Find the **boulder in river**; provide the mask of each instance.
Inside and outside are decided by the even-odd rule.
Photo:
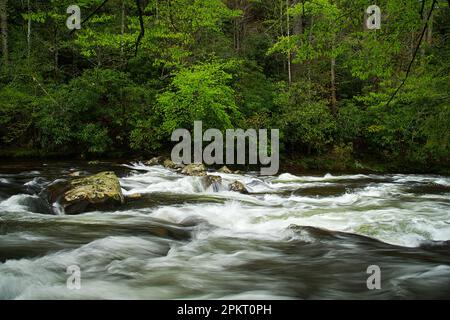
[[[238,181],[234,181],[233,183],[229,185],[229,190],[232,191],[238,192],[244,194],[248,194],[248,190],[246,188],[244,184]]]
[[[114,172],[103,172],[92,176],[76,179],[66,183],[65,185],[56,185],[52,186],[48,189],[50,201],[59,200],[61,206],[66,214],[79,214],[85,212],[94,210],[109,209],[113,208],[124,203],[124,199],[118,179]]]
[[[155,157],[144,163],[145,165],[149,166],[153,166],[160,165],[164,162],[164,158],[161,156],[157,156],[159,157]]]
[[[202,164],[191,164],[187,165],[183,168],[182,173],[183,174],[191,176],[206,176],[206,169],[204,165]]]
[[[202,183],[205,189],[207,189],[211,186],[213,186],[213,188],[214,192],[218,192],[222,183],[222,178],[219,176],[211,175],[207,175],[202,177]]]
[[[184,167],[184,165],[175,163],[171,160],[170,159],[166,159],[165,161],[164,159],[163,166],[166,168],[176,170],[183,169]]]

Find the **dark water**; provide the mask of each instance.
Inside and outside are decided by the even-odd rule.
[[[145,299],[211,298],[240,299],[407,299],[450,299],[450,178],[430,175],[333,175],[297,176],[286,173],[276,177],[258,177],[254,175],[223,175],[223,185],[217,192],[204,188],[199,178],[183,176],[160,167],[147,167],[140,164],[128,165],[105,163],[58,163],[0,163],[0,299],[64,299],[68,298]],[[104,170],[113,170],[119,175],[124,194],[142,193],[143,197],[111,212],[93,212],[75,216],[55,215],[52,206],[38,196],[45,186],[76,171],[86,175]],[[381,290],[367,289],[367,268],[372,265],[380,266],[381,274]],[[68,290],[66,268],[74,265],[81,269],[81,289]],[[226,191],[226,184],[238,179],[248,186],[251,194],[245,195]]]

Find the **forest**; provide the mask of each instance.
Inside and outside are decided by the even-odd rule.
[[[203,121],[204,128],[279,129],[281,158],[284,162],[307,169],[354,170],[366,169],[450,173],[450,0],[105,0],[0,0],[1,57],[0,74],[0,157],[13,158],[77,157],[85,160],[105,157],[145,157],[166,152],[172,147],[171,134],[177,128],[193,129],[194,120]],[[372,4],[381,8],[381,29],[373,30],[365,28],[366,10]],[[71,30],[66,26],[69,5],[78,5],[81,9],[82,28]]]

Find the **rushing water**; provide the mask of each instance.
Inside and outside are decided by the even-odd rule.
[[[200,178],[183,176],[159,166],[149,167],[139,164],[89,166],[85,164],[46,163],[40,164],[0,164],[0,299],[266,299],[335,299],[450,298],[450,178],[430,175],[296,175],[285,173],[275,177],[259,177],[255,175],[217,174],[223,177],[223,187],[216,190],[203,188]],[[119,175],[124,194],[142,193],[142,198],[131,202],[113,212],[93,212],[75,216],[51,214],[51,208],[39,195],[40,191],[56,179],[67,178],[71,171],[80,170],[84,175],[106,169],[113,170]],[[369,265],[378,265],[381,269],[381,290],[368,290],[366,282]],[[81,290],[68,290],[66,268],[77,264],[81,270]],[[226,185],[236,180],[243,181],[251,192],[247,195],[227,191]]]

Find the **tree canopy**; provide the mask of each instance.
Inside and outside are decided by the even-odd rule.
[[[20,154],[21,150],[37,150],[38,154],[73,153],[80,155],[147,154],[162,151],[170,147],[170,134],[176,127],[191,128],[195,120],[202,120],[205,127],[224,129],[233,127],[248,128],[280,128],[282,151],[284,158],[325,157],[344,153],[353,158],[370,158],[389,162],[410,163],[421,168],[447,166],[450,160],[450,4],[445,0],[391,1],[385,0],[375,1],[381,10],[381,30],[367,30],[364,26],[366,8],[374,3],[369,0],[105,0],[32,0],[14,1],[0,0],[1,57],[0,76],[0,145],[2,150]],[[67,7],[74,4],[81,8],[83,24],[79,31],[66,28]]]

